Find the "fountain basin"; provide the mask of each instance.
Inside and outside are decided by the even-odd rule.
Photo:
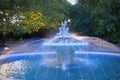
[[[74,63],[70,64],[65,67],[68,69],[64,70],[56,66],[56,64],[54,67],[54,63],[56,59],[56,52],[52,52],[46,53],[38,52],[19,54],[13,54],[3,57],[0,58],[0,80],[119,80],[120,78],[120,54],[118,53],[97,52],[78,52],[76,51],[74,55]]]

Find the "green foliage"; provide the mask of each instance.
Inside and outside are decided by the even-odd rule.
[[[45,2],[43,7],[41,9],[43,16],[44,14],[44,20],[46,21],[44,21],[47,27],[53,29],[57,29],[55,28],[59,27],[60,24],[62,20],[65,20],[63,19],[67,18],[68,12],[68,10],[70,6],[70,4],[64,0],[50,0]]]
[[[79,0],[78,4],[72,6],[70,10],[69,11],[69,15],[72,23],[72,27],[71,27],[73,31],[82,32],[82,33],[87,35],[88,34],[90,33],[92,26],[91,28],[91,24],[92,18],[91,20],[89,8],[86,4],[85,6],[85,1],[83,0]]]
[[[118,0],[79,0],[78,4],[77,4],[71,8],[73,10],[70,10],[70,17],[72,21],[73,25],[72,23],[73,29],[74,27],[76,31],[81,32],[86,35],[95,36],[96,36],[106,39],[110,41],[116,42],[120,42],[120,22],[119,24],[120,18],[120,1]],[[76,17],[73,16],[75,16],[76,14]],[[75,15],[74,14],[75,12]]]
[[[67,18],[67,14],[70,4],[65,0],[50,0],[46,1],[42,0],[0,0],[0,34],[1,36],[5,35],[4,36],[8,34],[8,35],[12,33],[15,36],[21,36],[26,33],[31,33],[29,34],[40,31],[44,29],[51,30],[55,30],[60,24],[63,19]],[[2,40],[2,37],[1,38]]]
[[[120,33],[120,24],[118,24],[118,20],[120,20],[120,13],[119,11],[120,7],[119,3],[120,4],[119,0],[100,0],[96,7],[94,9],[91,14],[92,18],[94,18],[94,23],[95,23],[97,24],[93,27],[95,27],[95,31],[97,31],[94,33],[98,36],[109,39],[110,40],[115,41],[115,40],[119,41],[120,37],[119,35],[116,35]]]

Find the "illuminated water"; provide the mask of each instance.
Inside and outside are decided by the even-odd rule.
[[[2,76],[1,78],[0,76],[0,80],[7,80],[8,77],[8,80],[120,80],[120,56],[119,54],[111,53],[89,52],[89,54],[87,57],[84,53],[80,52],[76,52],[75,56],[74,57],[75,60],[73,64],[71,64],[67,65],[67,69],[65,70],[62,69],[56,66],[54,62],[56,58],[56,53],[51,53],[51,55],[47,54],[33,53],[28,54],[28,53],[21,55],[22,54],[12,55],[2,59],[4,59],[2,62],[0,59],[1,64],[0,69],[0,73]],[[45,59],[46,56],[48,56],[50,57]],[[7,78],[4,78],[5,77]]]

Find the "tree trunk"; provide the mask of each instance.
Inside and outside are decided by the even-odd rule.
[[[2,36],[2,42],[1,40],[2,46],[5,46],[6,38],[6,32],[4,30]]]

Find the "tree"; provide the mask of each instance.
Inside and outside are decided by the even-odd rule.
[[[69,12],[70,12],[70,17],[72,22],[73,30],[80,32],[82,32],[84,35],[95,36],[103,38],[113,42],[120,42],[120,22],[119,24],[120,18],[120,1],[118,0],[77,0],[79,1],[78,4],[77,4],[71,8]]]
[[[94,26],[95,32],[94,34],[103,38],[105,38],[109,40],[110,41],[119,42],[120,37],[119,33],[120,35],[120,24],[118,22],[120,19],[120,10],[119,12],[120,6],[120,1],[118,0],[100,0],[97,5],[92,12],[91,15],[94,20],[94,24],[95,24]]]
[[[4,0],[0,0],[0,37],[2,40],[2,45],[5,45],[5,41],[7,32],[11,31],[10,26],[11,25],[10,20],[12,16],[13,16],[16,10],[15,8],[18,7],[12,3],[16,3],[14,1]]]
[[[30,11],[22,13],[24,14],[22,15],[26,17],[25,18],[22,23],[21,26],[24,26],[24,29],[30,33],[32,32],[36,32],[42,30],[42,29],[46,29],[51,32],[55,31],[57,27],[60,27],[58,26],[62,23],[60,22],[65,19],[66,17],[67,19],[68,12],[69,6],[70,8],[70,3],[69,3],[65,0],[51,0],[47,1],[39,0],[33,0],[35,1],[31,1],[28,3],[32,5],[32,7],[29,7],[29,9]],[[37,13],[41,14],[41,15],[35,16],[37,14],[39,14]],[[36,17],[32,17],[33,15]],[[28,23],[30,22],[33,24]]]
[[[56,26],[60,25],[61,21],[67,17],[67,13],[70,5],[66,0],[50,0],[46,1],[40,0],[0,0],[0,35],[3,35],[1,36],[0,36],[4,44],[5,39],[4,41],[6,35],[11,33],[15,35],[16,36],[20,36],[24,34],[25,33],[30,33],[40,31],[41,28],[45,28],[51,30],[55,30],[56,28]]]
[[[85,0],[78,0],[78,3],[77,4],[72,6],[69,11],[69,16],[71,20],[71,24],[72,26],[71,27],[73,31],[82,33],[82,34],[86,35],[90,33],[91,31],[91,27],[92,29],[91,24],[92,18],[90,16],[90,11],[89,7],[85,4]]]

